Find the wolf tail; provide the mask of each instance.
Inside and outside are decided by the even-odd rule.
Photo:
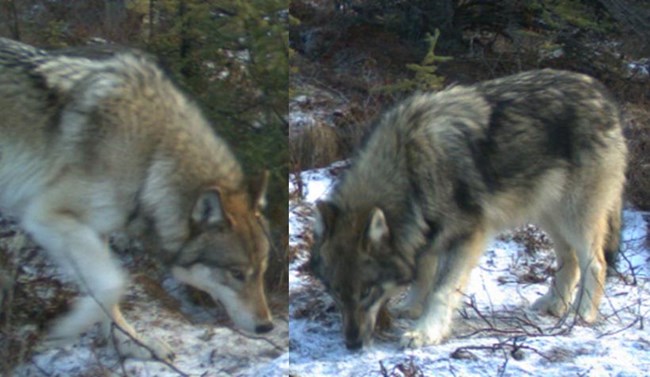
[[[604,254],[608,267],[615,269],[616,268],[616,264],[620,250],[622,211],[622,197],[617,202],[615,206],[612,207],[608,216],[608,228],[604,246]]]

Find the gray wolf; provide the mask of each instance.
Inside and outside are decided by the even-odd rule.
[[[172,360],[173,352],[164,342],[138,335],[122,316],[118,304],[127,286],[128,279],[108,249],[108,236],[121,229],[159,244],[157,258],[167,265],[176,279],[206,292],[223,304],[235,324],[246,330],[259,333],[269,332],[273,326],[263,287],[269,247],[267,224],[261,213],[265,202],[266,174],[247,180],[229,147],[214,133],[196,105],[183,95],[151,60],[142,53],[125,51],[84,56],[84,52],[49,52],[6,39],[0,39],[0,205],[3,212],[19,219],[20,225],[51,257],[60,267],[75,278],[85,296],[79,299],[70,313],[54,323],[45,344],[57,346],[73,341],[77,335],[99,321],[107,332],[113,322],[126,332],[117,344],[126,356]]]
[[[602,84],[587,75],[555,70],[537,70],[468,86],[456,86],[440,92],[416,94],[389,111],[380,119],[356,157],[351,168],[326,199],[319,202],[314,231],[316,237],[311,259],[312,267],[338,305],[342,314],[345,343],[349,349],[359,349],[370,341],[378,311],[401,287],[411,285],[406,300],[397,310],[400,315],[416,319],[413,328],[403,334],[401,344],[407,348],[439,343],[448,335],[453,313],[457,307],[471,270],[477,263],[490,236],[502,230],[527,222],[539,224],[554,240],[558,269],[547,293],[533,304],[533,308],[560,317],[572,306],[579,319],[589,323],[596,321],[606,276],[605,249],[614,252],[617,246],[627,153],[618,108]],[[576,284],[580,288],[572,301]]]

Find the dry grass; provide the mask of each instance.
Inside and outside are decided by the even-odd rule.
[[[342,158],[341,146],[342,142],[336,129],[330,125],[324,124],[315,124],[301,127],[292,127],[290,132],[291,136],[290,149],[291,163],[296,171],[306,169],[322,167]]]
[[[291,111],[289,134],[289,155],[291,171],[296,172],[309,169],[324,167],[335,161],[347,158],[357,149],[365,132],[365,125],[378,111],[373,101],[362,105],[357,101],[315,79],[294,80],[292,91],[297,93],[292,97],[289,106]]]

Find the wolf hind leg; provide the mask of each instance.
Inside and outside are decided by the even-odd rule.
[[[438,275],[435,281],[435,285],[426,299],[423,313],[414,326],[412,330],[405,332],[401,340],[402,347],[417,348],[422,346],[439,344],[449,333],[454,311],[460,302],[461,295],[465,288],[472,269],[477,265],[486,243],[486,232],[481,229],[470,235],[457,235],[449,239],[440,242],[429,252],[441,252],[446,254],[445,258],[440,261],[438,268]],[[449,245],[458,245],[453,248]]]
[[[615,271],[619,253],[620,253],[620,244],[622,220],[622,197],[617,198],[613,207],[609,212],[607,224],[608,224],[607,234],[604,245],[604,253],[608,268],[610,268]]]
[[[544,228],[550,236],[554,243],[555,252],[557,259],[557,267],[558,269],[546,294],[538,299],[532,306],[534,310],[560,317],[566,313],[570,306],[573,295],[579,276],[578,262],[575,251],[558,229],[556,225],[549,222]]]
[[[604,293],[604,286],[606,278],[607,268],[604,255],[604,245],[608,227],[606,214],[596,217],[592,223],[593,225],[585,230],[581,244],[576,246],[576,252],[581,274],[579,288],[574,301],[573,306],[580,318],[588,323],[592,323],[597,319],[598,313],[598,307]]]

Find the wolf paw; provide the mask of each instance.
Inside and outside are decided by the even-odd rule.
[[[568,305],[562,300],[554,295],[548,293],[536,300],[532,307],[535,310],[544,313],[550,314],[556,317],[560,317],[564,315],[568,309]]]
[[[436,321],[421,321],[413,329],[404,333],[401,340],[401,346],[404,348],[418,348],[423,346],[440,344],[447,334],[448,330],[447,322],[442,320]]]
[[[401,339],[400,344],[402,348],[418,348],[429,345],[436,345],[441,343],[444,337],[442,333],[433,333],[415,330],[405,332]]]
[[[576,312],[580,320],[584,321],[587,324],[592,324],[597,320],[598,316],[598,310],[596,306],[595,309],[590,302],[584,302],[580,303],[574,303],[571,308]]]
[[[159,339],[146,337],[138,337],[137,340],[123,334],[116,338],[116,347],[121,356],[131,358],[143,360],[159,360],[171,363],[175,358],[175,354],[169,345]]]

